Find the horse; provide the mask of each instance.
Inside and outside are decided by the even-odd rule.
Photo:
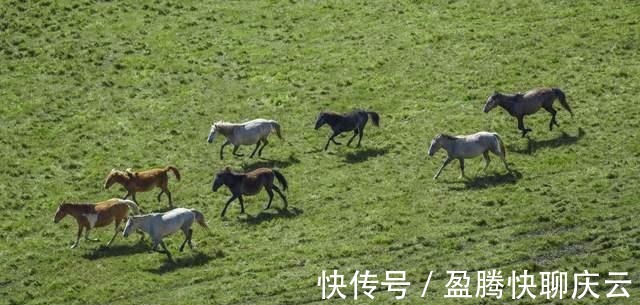
[[[119,171],[115,169],[112,169],[105,180],[104,188],[109,189],[115,182],[120,184],[128,191],[122,199],[127,199],[130,195],[135,203],[137,201],[135,196],[137,192],[144,192],[152,190],[154,187],[158,187],[162,190],[157,196],[157,200],[160,201],[160,197],[164,192],[167,196],[169,201],[169,206],[173,208],[171,193],[168,188],[168,177],[167,172],[172,171],[178,181],[179,181],[181,177],[177,168],[173,166],[167,166],[163,168],[148,169],[144,171],[134,172],[129,168],[124,171]]]
[[[267,138],[271,131],[275,131],[280,140],[284,140],[281,134],[279,122],[265,119],[256,119],[242,123],[231,123],[219,121],[212,125],[207,141],[208,143],[212,143],[218,133],[222,134],[226,139],[220,149],[220,159],[223,160],[223,149],[231,143],[234,147],[232,152],[234,156],[244,156],[236,152],[240,145],[256,145],[250,156],[252,159],[257,150],[259,158],[268,142]]]
[[[315,125],[315,130],[317,130],[325,124],[329,124],[333,132],[329,138],[324,148],[325,152],[327,150],[330,142],[332,142],[337,145],[341,145],[341,143],[337,142],[334,138],[343,132],[353,131],[354,133],[347,144],[348,147],[357,135],[359,138],[356,147],[359,147],[363,136],[363,131],[365,126],[368,121],[368,117],[370,116],[374,125],[379,127],[379,115],[375,112],[358,109],[348,113],[342,114],[331,112],[321,112],[319,115]]]
[[[278,180],[282,186],[285,192],[288,187],[288,183],[283,175],[278,171],[274,169],[264,168],[259,168],[247,173],[241,173],[233,172],[229,167],[215,174],[214,180],[212,186],[212,191],[215,192],[224,184],[228,187],[232,194],[230,198],[226,203],[221,215],[223,218],[229,205],[233,200],[238,199],[241,207],[241,213],[244,213],[243,195],[257,195],[263,187],[269,195],[269,200],[265,209],[269,209],[273,199],[273,189],[277,192],[283,201],[286,209],[288,205],[287,199],[278,187],[274,183],[274,177]]]
[[[76,241],[70,248],[77,248],[83,229],[85,230],[85,240],[90,241],[97,241],[97,239],[89,239],[89,232],[92,228],[103,227],[108,225],[115,221],[115,233],[107,244],[109,247],[114,240],[118,232],[121,221],[127,217],[130,209],[135,214],[139,214],[139,209],[135,202],[128,200],[115,198],[100,202],[94,204],[88,203],[61,203],[58,207],[54,217],[54,223],[58,223],[67,215],[73,216],[76,220],[78,225],[78,229]]]
[[[188,244],[191,249],[193,249],[192,240],[192,231],[191,227],[195,219],[202,227],[209,229],[202,213],[194,209],[176,208],[164,213],[155,213],[129,217],[124,230],[123,235],[126,239],[134,230],[140,230],[149,234],[152,240],[152,250],[161,253],[165,253],[171,262],[173,260],[171,254],[162,240],[163,237],[173,233],[181,229],[185,235],[185,239],[179,249],[181,253],[184,249],[185,244]],[[158,245],[162,246],[164,252],[157,249]]]
[[[523,94],[519,93],[512,95],[503,94],[496,92],[487,99],[483,111],[487,113],[497,106],[504,108],[510,115],[516,117],[518,121],[518,128],[522,133],[522,137],[532,130],[524,127],[524,116],[533,114],[542,108],[551,113],[552,117],[549,123],[549,130],[553,130],[553,125],[559,126],[556,120],[556,115],[557,111],[553,108],[553,103],[557,98],[560,102],[561,106],[573,116],[572,110],[566,100],[564,92],[557,88],[540,88],[530,90]]]
[[[489,132],[482,131],[474,134],[462,136],[453,136],[445,134],[438,134],[431,142],[428,152],[428,156],[433,156],[440,148],[444,148],[447,152],[447,157],[433,179],[437,179],[444,168],[447,165],[454,159],[458,159],[460,163],[461,175],[460,177],[464,177],[464,159],[478,156],[482,154],[485,161],[484,172],[488,167],[490,162],[489,151],[500,157],[507,171],[511,172],[506,161],[506,151],[503,142],[498,134]]]

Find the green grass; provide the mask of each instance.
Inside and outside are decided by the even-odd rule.
[[[396,301],[393,293],[377,291],[375,303],[477,304],[482,300],[445,300],[446,270],[514,270],[579,272],[585,269],[601,273],[598,304],[630,304],[638,298],[640,231],[637,227],[640,147],[637,139],[640,30],[640,7],[636,1],[277,1],[261,2],[145,1],[125,3],[104,1],[6,1],[0,8],[0,164],[0,208],[0,304],[289,304],[322,303],[316,281],[322,270],[338,269],[346,275],[366,268],[382,277],[385,270],[406,270],[411,283],[406,300]],[[165,239],[178,263],[168,264],[164,255],[147,252],[148,244],[118,237],[110,250],[97,250],[112,234],[111,227],[93,231],[100,243],[82,242],[77,249],[69,250],[77,227],[71,218],[55,226],[51,217],[60,201],[99,201],[124,194],[120,189],[102,190],[103,180],[111,168],[144,169],[174,163],[183,173],[183,181],[169,181],[177,205],[202,210],[212,230],[194,229],[195,251],[178,252],[181,234]],[[231,205],[224,220],[218,217],[229,192],[211,193],[212,174],[227,165],[239,170],[261,164],[279,166],[290,183],[290,212],[261,211],[267,194],[246,198],[247,215],[239,216],[239,206]],[[457,162],[446,168],[438,182],[430,179],[441,164],[442,152],[432,159],[426,156],[427,143],[438,132],[465,134],[482,130],[499,131],[507,145],[509,163],[520,175],[510,179],[495,157],[487,174],[474,172],[482,167],[481,159],[467,161],[469,181],[459,180]],[[493,91],[516,92],[540,86],[562,87],[576,115],[572,121],[566,111],[558,111],[559,130],[547,131],[549,115],[542,112],[525,120],[532,131],[530,139],[520,139],[515,120],[499,109],[484,115],[481,105]],[[218,157],[220,141],[208,146],[205,141],[211,122],[218,120],[241,121],[258,117],[277,119],[290,146],[273,136],[261,159]],[[319,110],[347,111],[360,106],[381,113],[381,128],[367,126],[362,149],[331,146],[328,152],[320,152],[329,130],[313,131],[313,124]],[[629,271],[631,299],[606,299],[604,281],[608,271]],[[146,211],[165,209],[167,201],[155,202],[155,192],[137,195]],[[427,300],[419,299],[428,271],[436,271]],[[485,300],[487,304],[511,302],[508,286],[503,300]],[[518,303],[546,303],[539,298]],[[590,298],[580,304],[597,303]]]

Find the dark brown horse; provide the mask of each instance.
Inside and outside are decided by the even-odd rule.
[[[173,166],[168,166],[166,167],[147,170],[138,172],[134,172],[129,169],[122,171],[112,169],[106,179],[104,186],[105,190],[109,188],[115,183],[121,184],[127,191],[123,199],[127,199],[130,195],[136,203],[136,192],[144,192],[149,191],[158,186],[162,190],[157,196],[157,200],[160,201],[161,194],[166,193],[169,201],[169,206],[173,208],[171,193],[168,188],[168,177],[167,172],[172,171],[179,182],[180,178],[180,172]]]
[[[371,116],[374,126],[379,126],[379,117],[378,113],[364,110],[355,110],[349,113],[341,114],[333,112],[321,112],[315,125],[316,130],[323,126],[325,124],[329,124],[333,132],[329,138],[324,148],[325,152],[327,150],[330,142],[332,142],[337,145],[341,145],[341,143],[337,142],[334,138],[343,132],[351,131],[355,132],[346,145],[349,146],[356,136],[359,136],[358,142],[356,147],[360,147],[360,143],[362,139],[364,127],[368,121],[368,117]]]
[[[552,130],[554,125],[559,126],[556,120],[556,115],[557,111],[553,108],[553,103],[557,98],[560,102],[561,106],[569,112],[573,118],[572,110],[566,101],[565,94],[559,88],[540,88],[531,90],[523,94],[521,93],[510,95],[503,94],[496,92],[488,98],[483,110],[486,113],[497,106],[504,108],[510,115],[516,117],[518,121],[518,127],[521,131],[523,137],[532,130],[524,127],[524,116],[533,114],[542,108],[551,113],[552,117],[549,123],[549,129]]]
[[[115,221],[115,233],[107,245],[108,246],[112,243],[118,233],[120,223],[128,217],[128,211],[132,210],[134,214],[139,214],[138,206],[133,201],[116,198],[94,204],[87,203],[83,204],[61,203],[58,207],[54,219],[54,223],[57,223],[67,215],[73,216],[76,220],[78,225],[78,229],[76,241],[70,248],[76,248],[83,231],[85,231],[85,240],[97,241],[89,238],[89,232],[92,228],[103,227],[108,225]]]
[[[238,199],[241,206],[241,213],[244,213],[243,195],[257,195],[263,187],[269,195],[269,200],[265,209],[269,209],[273,199],[273,189],[277,192],[282,199],[286,208],[288,205],[287,199],[278,187],[274,183],[274,178],[278,180],[282,186],[284,192],[288,189],[288,184],[284,176],[277,170],[266,168],[259,168],[247,173],[240,173],[234,172],[228,167],[222,171],[218,172],[215,176],[212,186],[212,191],[215,192],[224,184],[228,187],[232,194],[231,198],[227,201],[221,215],[223,218],[229,205],[233,200]]]

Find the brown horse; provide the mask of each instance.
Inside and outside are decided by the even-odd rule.
[[[120,223],[127,218],[129,209],[135,214],[139,213],[138,207],[133,201],[115,198],[94,204],[84,203],[72,204],[74,203],[61,203],[58,207],[54,219],[54,223],[58,223],[62,219],[68,214],[72,216],[76,219],[78,226],[77,238],[71,248],[76,248],[82,234],[83,228],[85,231],[85,240],[92,241],[97,241],[97,239],[89,239],[89,232],[92,228],[103,227],[108,225],[115,221],[115,233],[107,245],[108,246],[112,243],[118,233]]]
[[[483,110],[486,113],[497,106],[504,108],[510,115],[516,117],[518,121],[518,127],[521,131],[523,137],[532,130],[524,127],[524,116],[533,114],[542,108],[551,113],[552,117],[549,123],[549,129],[552,130],[554,125],[559,126],[556,120],[556,115],[557,111],[553,108],[553,103],[557,98],[560,102],[561,106],[569,112],[573,118],[572,110],[566,100],[564,92],[557,88],[539,88],[528,91],[524,94],[520,93],[512,95],[507,95],[496,92],[488,98]]]
[[[266,168],[259,168],[247,173],[238,173],[234,172],[228,167],[217,173],[213,182],[212,187],[213,192],[216,192],[222,185],[226,185],[232,193],[231,197],[226,203],[221,215],[222,218],[225,215],[227,208],[231,202],[237,198],[241,206],[241,213],[244,213],[243,195],[257,195],[263,187],[269,195],[269,200],[265,209],[269,209],[273,199],[273,189],[277,192],[282,199],[286,208],[288,204],[286,197],[274,183],[274,177],[278,180],[282,186],[285,192],[288,187],[288,183],[282,174],[277,170]]]
[[[168,166],[166,167],[147,170],[138,172],[134,172],[129,169],[122,171],[112,169],[106,179],[104,186],[105,190],[109,188],[115,183],[121,184],[127,191],[127,192],[123,199],[127,199],[130,195],[135,203],[137,201],[135,196],[137,192],[144,192],[152,190],[154,187],[158,187],[162,190],[157,196],[157,200],[160,201],[161,194],[166,193],[169,201],[169,206],[173,208],[171,193],[168,188],[168,177],[167,172],[171,170],[179,182],[180,178],[180,172],[173,166]]]
[[[368,121],[368,117],[371,116],[374,126],[379,126],[379,117],[378,113],[364,110],[355,110],[349,113],[341,114],[333,112],[321,112],[315,124],[315,130],[317,130],[325,124],[329,124],[333,133],[329,138],[324,148],[325,152],[327,150],[330,142],[332,142],[337,145],[341,145],[341,143],[337,142],[334,138],[343,132],[351,131],[355,132],[346,145],[349,146],[356,136],[360,136],[359,137],[356,147],[360,147],[360,143],[362,139],[364,127]]]

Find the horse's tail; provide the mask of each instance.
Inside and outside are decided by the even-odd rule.
[[[286,191],[288,187],[288,183],[285,178],[280,172],[276,170],[272,170],[275,176],[282,186],[284,191]]]
[[[170,170],[172,171],[178,181],[181,179],[180,173],[176,167],[170,165],[170,166],[165,167],[164,171],[166,172]]]
[[[121,198],[119,202],[122,203],[126,204],[133,213],[135,215],[140,214],[140,211],[138,206],[134,201],[130,200],[123,200]]]
[[[500,152],[501,153],[503,158],[506,157],[506,147],[505,149],[504,143],[498,133],[493,133],[497,140],[498,144],[498,148]]]
[[[204,218],[204,216],[200,211],[193,209],[191,209],[191,211],[194,215],[197,222],[199,224],[203,227],[209,229],[209,228]]]
[[[573,113],[571,108],[567,102],[566,99],[564,92],[558,88],[553,88],[552,90],[558,98],[562,107],[570,113],[573,118]]]
[[[366,113],[371,117],[373,124],[373,125],[378,126],[379,126],[379,121],[380,119],[378,113],[371,111],[367,111]]]
[[[284,140],[281,134],[281,130],[280,125],[277,121],[272,121],[271,123],[272,127],[275,131],[278,137],[282,140]]]

